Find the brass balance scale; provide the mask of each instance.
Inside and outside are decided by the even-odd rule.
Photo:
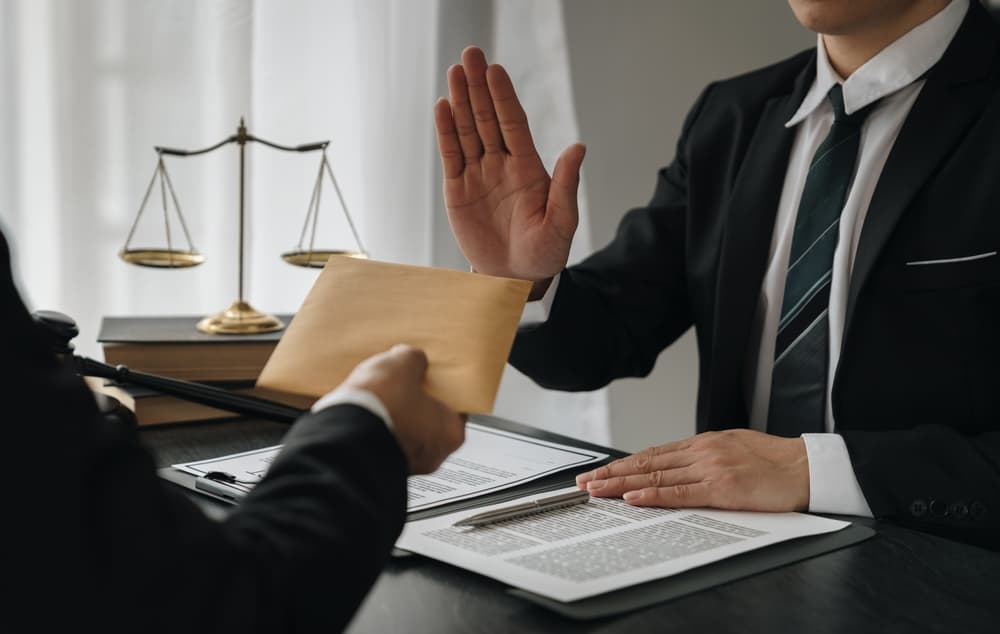
[[[189,268],[202,264],[206,258],[194,247],[164,160],[164,156],[188,157],[205,154],[235,142],[239,147],[239,230],[238,297],[226,310],[199,320],[197,330],[210,334],[247,334],[271,332],[283,329],[285,324],[275,316],[263,313],[253,308],[244,298],[245,196],[245,155],[247,142],[257,142],[278,150],[290,152],[322,152],[319,168],[297,247],[281,255],[282,259],[292,265],[310,268],[322,268],[331,256],[368,258],[347,208],[326,154],[329,141],[325,141],[295,146],[284,146],[249,134],[242,117],[237,132],[216,144],[200,150],[182,150],[156,146],[157,163],[141,204],[119,256],[128,263],[140,266],[158,268]],[[357,250],[314,249],[324,175],[329,176],[357,246]],[[141,248],[132,246],[132,241],[141,218],[158,181],[161,193],[166,248]],[[171,230],[169,203],[173,206],[187,245],[187,249],[175,248]]]

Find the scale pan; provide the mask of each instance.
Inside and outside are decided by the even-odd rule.
[[[205,261],[205,257],[197,251],[191,250],[147,249],[126,249],[119,252],[119,257],[126,262],[134,265],[158,268],[187,268],[199,265]]]
[[[367,254],[359,251],[343,250],[294,250],[282,254],[282,259],[288,263],[297,266],[315,268],[323,268],[330,257],[335,256],[339,256],[363,259],[367,259]]]

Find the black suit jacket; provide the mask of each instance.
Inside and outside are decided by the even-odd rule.
[[[362,408],[338,405],[298,420],[285,437],[285,447],[265,478],[223,523],[208,519],[180,490],[156,478],[152,457],[140,446],[135,430],[98,420],[92,396],[78,376],[60,366],[42,341],[12,282],[6,243],[0,235],[0,362],[5,367],[0,414],[3,425],[2,487],[4,607],[0,627],[3,632],[99,631],[104,632],[332,632],[344,628],[380,571],[405,519],[407,466],[402,452],[382,421]]]
[[[844,436],[858,480],[875,516],[993,546],[1000,545],[1000,256],[950,264],[908,267],[907,262],[961,257],[1000,251],[1000,67],[997,29],[979,3],[975,2],[942,59],[935,65],[901,130],[882,173],[861,234],[850,287],[844,340],[831,398],[838,432]],[[548,322],[520,331],[510,360],[543,386],[566,390],[594,390],[619,377],[647,375],[660,352],[693,325],[696,330],[700,361],[697,427],[701,431],[747,426],[749,412],[743,389],[752,321],[765,270],[780,194],[795,130],[783,127],[799,106],[815,75],[815,51],[807,51],[773,66],[707,87],[686,120],[673,163],[660,171],[651,202],[626,214],[612,243],[580,264],[564,270]]]

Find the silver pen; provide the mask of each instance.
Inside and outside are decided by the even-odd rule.
[[[581,490],[556,495],[485,512],[465,518],[452,525],[456,527],[476,527],[556,509],[563,508],[577,504],[586,503],[591,498],[587,491]]]

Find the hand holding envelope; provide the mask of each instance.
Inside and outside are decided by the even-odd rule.
[[[329,260],[262,371],[257,386],[266,390],[314,400],[340,384],[360,361],[402,342],[424,350],[430,360],[425,382],[428,392],[456,411],[466,413],[491,413],[500,380],[532,282],[449,270],[395,264],[334,256]]]

